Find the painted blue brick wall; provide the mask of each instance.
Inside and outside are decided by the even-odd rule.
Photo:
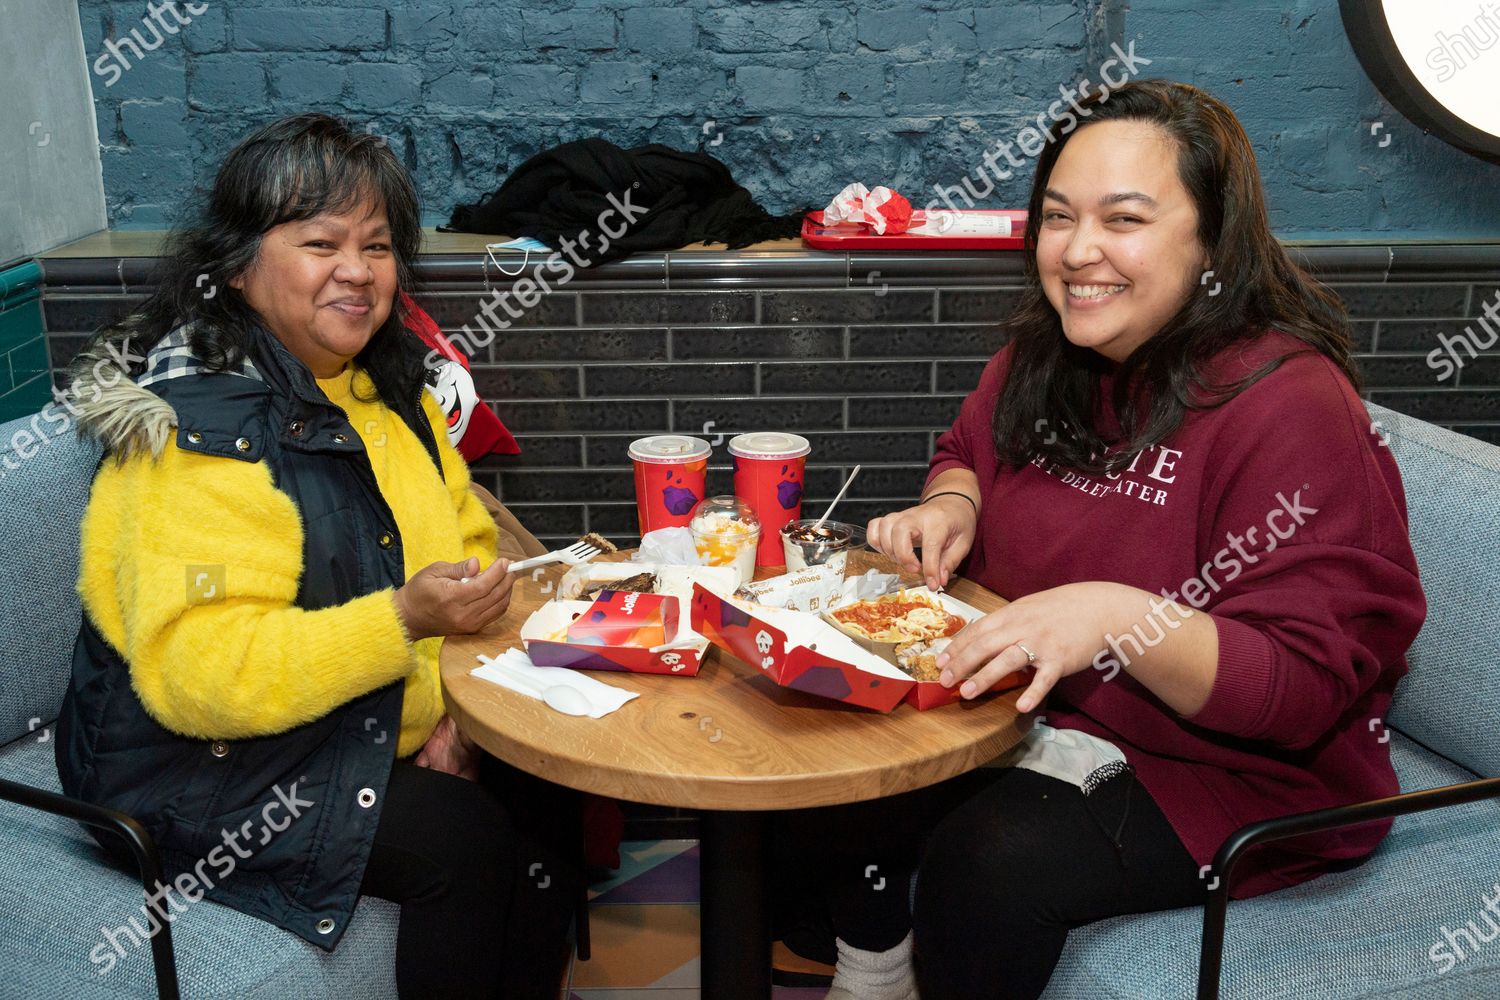
[[[1500,234],[1500,200],[1463,196],[1495,188],[1500,169],[1459,153],[1402,120],[1367,81],[1344,37],[1336,0],[999,0],[973,7],[942,0],[742,2],[711,0],[544,0],[524,5],[496,0],[309,0],[205,0],[195,17],[135,59],[124,42],[134,28],[153,43],[143,0],[80,0],[84,40],[92,66],[115,40],[134,65],[107,88],[104,70],[93,74],[111,224],[123,228],[161,227],[208,177],[225,150],[255,124],[304,109],[332,110],[391,138],[417,177],[430,222],[493,188],[527,156],[559,142],[596,134],[626,146],[653,141],[688,149],[705,142],[765,204],[779,211],[825,200],[848,180],[890,184],[925,205],[935,184],[957,185],[996,140],[1011,139],[1069,84],[1096,74],[1111,41],[1130,42],[1152,64],[1143,72],[1197,83],[1236,109],[1257,147],[1277,229],[1286,236],[1472,238]],[[984,201],[995,206],[1022,204],[1030,170],[1020,169]],[[1392,141],[1382,148],[1369,129],[1378,120]]]

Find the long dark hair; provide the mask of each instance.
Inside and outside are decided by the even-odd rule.
[[[1026,285],[1019,303],[1004,325],[1010,337],[1012,361],[993,416],[994,443],[1000,460],[1016,468],[1039,454],[1060,465],[1088,472],[1113,472],[1126,465],[1136,453],[1163,440],[1179,426],[1187,410],[1220,406],[1296,354],[1318,351],[1339,366],[1357,389],[1361,382],[1350,358],[1351,342],[1347,313],[1337,297],[1296,264],[1271,232],[1253,149],[1235,116],[1221,101],[1190,85],[1155,79],[1129,83],[1111,92],[1096,91],[1081,103],[1083,128],[1102,121],[1134,120],[1154,124],[1176,141],[1179,177],[1198,210],[1197,236],[1222,287],[1218,295],[1194,294],[1158,332],[1135,349],[1116,369],[1112,400],[1120,421],[1120,438],[1104,441],[1093,422],[1100,374],[1112,367],[1097,351],[1068,342],[1059,316],[1042,289],[1035,253],[1051,174],[1070,133],[1054,123],[1038,162],[1030,197],[1025,256]],[[1203,363],[1228,346],[1254,338],[1274,327],[1309,346],[1272,359],[1233,384],[1210,384]]]
[[[279,119],[241,140],[225,158],[196,220],[171,232],[156,274],[156,290],[131,316],[100,331],[80,355],[110,339],[143,356],[173,328],[193,322],[188,344],[210,371],[236,367],[250,353],[262,321],[230,282],[256,260],[264,234],[279,224],[309,219],[321,213],[345,211],[369,197],[383,202],[390,228],[390,242],[397,266],[398,291],[389,316],[354,361],[368,372],[380,397],[391,406],[416,399],[424,374],[422,344],[405,329],[399,292],[414,287],[413,263],[421,243],[419,198],[407,172],[381,136],[358,132],[337,118],[316,112]]]

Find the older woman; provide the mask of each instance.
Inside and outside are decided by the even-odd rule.
[[[443,415],[423,386],[425,347],[405,330],[393,302],[409,286],[420,236],[416,191],[384,141],[320,114],[276,122],[242,141],[221,164],[202,222],[177,236],[156,293],[130,320],[101,334],[75,367],[81,427],[105,445],[83,524],[79,588],[85,612],[58,732],[58,767],[68,793],[136,816],[152,832],[187,898],[200,894],[271,922],[330,952],[348,928],[361,892],[402,903],[395,972],[402,997],[542,997],[556,993],[572,893],[571,840],[540,819],[569,813],[567,800],[481,756],[444,715],[437,661],[443,636],[479,631],[505,614],[513,587],[506,557],[536,543],[517,525],[502,536],[445,433]],[[96,361],[113,356],[131,363],[95,378]],[[551,878],[527,877],[540,864]]]
[[[1030,202],[1026,291],[1007,325],[1011,340],[990,362],[951,430],[940,438],[921,504],[870,522],[870,542],[939,588],[958,570],[1012,602],[962,631],[938,660],[944,683],[972,699],[1013,673],[1033,668],[1018,707],[1045,713],[1024,743],[989,769],[840,819],[838,831],[878,831],[850,848],[833,898],[841,967],[833,997],[941,999],[1040,996],[1073,927],[1109,917],[1202,903],[1206,882],[1199,874],[1232,830],[1259,819],[1380,797],[1398,789],[1387,748],[1370,730],[1385,712],[1426,609],[1407,530],[1401,477],[1361,403],[1343,307],[1297,266],[1271,234],[1250,142],[1226,105],[1188,85],[1146,80],[1082,103],[1079,127],[1055,128],[1039,159]],[[1364,859],[1388,830],[1388,822],[1291,841],[1248,858],[1231,894],[1251,897]],[[904,895],[876,892],[858,877],[872,863],[892,874],[906,861],[902,848],[929,830],[911,914]]]

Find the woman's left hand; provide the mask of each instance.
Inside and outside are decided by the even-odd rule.
[[[415,764],[477,782],[482,750],[459,730],[452,717],[445,714],[415,759]]]
[[[1130,629],[1127,622],[1139,604],[1141,592],[1120,583],[1084,582],[1053,588],[1023,597],[971,624],[955,636],[937,662],[942,671],[941,681],[947,688],[959,684],[963,698],[975,698],[1005,676],[1028,667],[1028,657],[1022,645],[1035,654],[1035,676],[1016,704],[1022,712],[1033,710],[1060,679],[1090,667],[1110,634]]]

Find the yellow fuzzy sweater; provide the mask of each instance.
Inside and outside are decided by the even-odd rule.
[[[170,438],[159,460],[139,452],[122,463],[105,461],[98,472],[82,525],[79,592],[87,615],[129,664],[133,686],[147,711],[163,726],[187,737],[228,740],[273,735],[315,719],[356,697],[405,677],[404,703],[397,752],[402,757],[419,750],[444,712],[437,661],[442,638],[408,641],[388,588],[336,606],[308,612],[294,605],[302,568],[302,527],[292,499],[273,485],[268,465],[181,451]],[[403,542],[406,578],[430,563],[477,556],[486,567],[496,556],[497,528],[470,488],[468,468],[449,440],[437,403],[424,392],[423,407],[439,446],[445,478],[440,478],[426,449],[401,419],[380,403],[354,399],[352,386],[367,398],[375,395],[367,375],[348,366],[339,376],[317,382],[363,439],[379,487],[394,516]],[[216,568],[199,586],[196,572]],[[207,592],[222,582],[223,593]]]

